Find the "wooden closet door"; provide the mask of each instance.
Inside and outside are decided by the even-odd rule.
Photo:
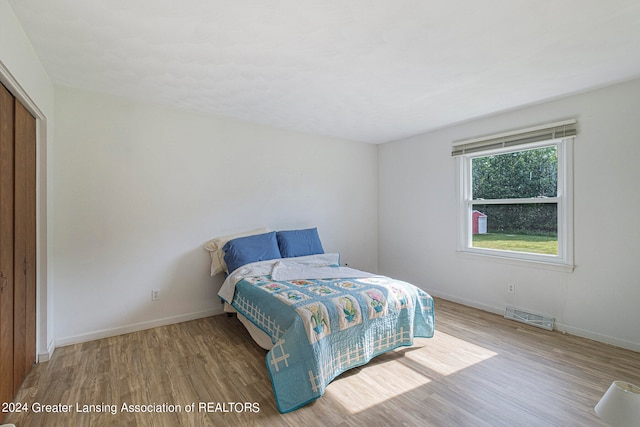
[[[35,153],[36,120],[17,99],[15,102],[14,191],[14,311],[14,394],[16,393],[35,362],[35,342],[36,318],[35,314],[36,282],[35,271],[36,263],[35,254],[36,238],[35,233],[36,223],[35,176],[36,172]]]
[[[13,386],[13,359],[14,355],[13,346],[14,315],[13,304],[13,271],[14,265],[13,252],[14,230],[14,216],[13,212],[14,200],[14,168],[13,164],[14,152],[14,98],[0,83],[0,374],[0,402],[9,402],[13,400],[14,393]]]

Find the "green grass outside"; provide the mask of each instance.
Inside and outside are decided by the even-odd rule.
[[[514,234],[491,233],[485,234],[477,234],[473,235],[473,247],[478,248],[483,248],[533,253],[557,255],[558,251],[558,242],[556,236],[537,236]]]

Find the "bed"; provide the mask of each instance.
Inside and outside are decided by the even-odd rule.
[[[414,337],[432,337],[434,332],[433,300],[427,293],[409,283],[342,266],[338,254],[324,253],[316,229],[290,230],[274,232],[261,229],[239,235],[226,236],[206,246],[213,256],[212,275],[219,270],[229,272],[218,294],[229,311],[236,311],[256,342],[267,350],[266,363],[271,379],[278,410],[283,413],[293,411],[321,397],[329,383],[342,372],[365,364],[378,355],[399,347],[413,345]]]

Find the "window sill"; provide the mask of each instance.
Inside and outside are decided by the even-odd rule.
[[[458,250],[457,254],[462,257],[471,259],[495,262],[511,265],[532,268],[543,269],[568,273],[573,273],[575,266],[572,264],[568,264],[552,262],[546,262],[538,260],[533,260],[503,256],[485,253]]]

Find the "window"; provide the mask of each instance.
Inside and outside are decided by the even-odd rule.
[[[459,179],[458,250],[464,253],[491,256],[515,262],[536,262],[566,270],[573,270],[573,250],[571,182],[572,147],[573,137],[576,133],[575,121],[571,120],[478,139],[454,143],[452,155],[457,158]]]

